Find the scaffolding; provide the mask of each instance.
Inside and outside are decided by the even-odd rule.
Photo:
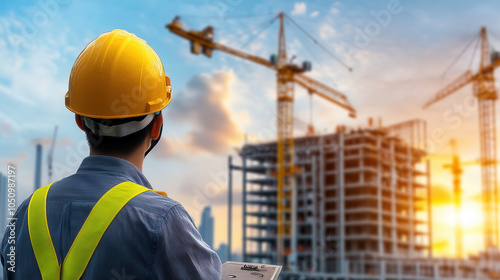
[[[483,279],[486,272],[491,273],[491,268],[483,269],[472,260],[452,260],[432,259],[430,224],[430,198],[429,166],[420,162],[425,155],[425,121],[416,120],[384,128],[349,129],[339,126],[336,133],[294,138],[295,185],[291,202],[291,235],[284,239],[284,250],[287,257],[282,275],[297,277],[292,279],[449,279]],[[242,253],[244,261],[264,263],[277,263],[277,148],[276,142],[255,144],[245,144],[239,152],[242,162],[241,166],[229,165],[229,171],[238,170],[242,171],[243,235]],[[401,133],[405,130],[410,131],[410,137],[405,140]]]

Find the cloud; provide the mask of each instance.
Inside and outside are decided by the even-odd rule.
[[[320,28],[319,30],[319,34],[321,39],[326,40],[330,38],[336,34],[337,33],[335,29],[328,24],[323,24]]]
[[[19,124],[9,115],[11,114],[7,114],[0,112],[0,135],[4,135],[13,134],[17,131],[19,130]]]
[[[10,11],[7,15],[0,16],[0,57],[2,61],[0,65],[0,97],[5,100],[4,104],[21,104],[25,107],[29,106],[39,108],[50,105],[53,113],[65,107],[60,102],[67,90],[66,74],[61,71],[68,66],[67,55],[74,55],[78,53],[68,41],[68,35],[72,31],[67,27],[58,27],[56,34],[43,34],[46,30],[40,27],[31,30],[26,21],[22,22],[23,14]],[[50,18],[47,27],[52,26],[54,18]],[[11,127],[15,130],[19,128],[11,123]],[[41,9],[38,5],[29,9]],[[32,33],[26,34],[28,28]],[[23,123],[19,119],[16,123]]]
[[[180,139],[172,138],[162,141],[162,146],[161,150],[165,156],[171,156],[177,153],[186,153],[193,154],[201,152],[206,152],[216,154],[226,153],[233,145],[239,145],[243,138],[243,134],[238,124],[236,123],[227,103],[232,93],[231,87],[236,77],[232,71],[226,72],[216,71],[210,74],[199,74],[192,77],[188,82],[186,88],[177,95],[178,97],[172,100],[171,109],[167,113],[167,118],[171,121],[177,124],[188,124],[191,128]]]
[[[33,145],[40,144],[45,147],[51,147],[52,143],[52,138],[48,137],[45,137],[41,138],[37,138],[31,141]],[[58,146],[72,146],[74,143],[73,139],[66,137],[62,138],[60,138],[56,139],[56,141],[55,145]]]
[[[226,184],[222,185],[216,185],[213,181],[209,181],[201,185],[197,182],[188,177],[186,177],[181,183],[176,195],[179,196],[190,197],[197,196],[199,197],[198,202],[204,201],[203,205],[195,205],[200,208],[205,205],[216,206],[227,206],[228,200],[228,192]],[[233,184],[232,196],[233,202],[233,206],[237,205],[241,205],[242,199],[241,201],[242,193],[241,189],[237,188]]]
[[[475,194],[466,198],[466,200],[482,203],[483,201],[483,193],[481,192],[479,192]]]
[[[309,15],[314,18],[315,16],[316,18],[319,14],[319,11],[314,11]]]
[[[0,135],[7,135],[12,133],[12,127],[9,123],[2,121],[0,121]]]
[[[3,159],[2,162],[3,165],[13,165],[17,167],[18,167],[30,156],[25,151],[21,151],[18,155],[18,156],[11,158]]]
[[[452,203],[453,203],[453,195],[450,190],[446,187],[441,185],[432,185],[431,194],[432,204],[433,206],[442,205],[448,205]]]
[[[293,15],[301,15],[305,13],[307,9],[307,7],[305,3],[303,2],[298,2],[294,4],[294,8],[291,13]]]
[[[159,153],[152,153],[158,157],[166,157],[178,159],[182,159],[181,154],[189,154],[191,155],[200,153],[204,151],[202,148],[195,145],[190,141],[186,141],[179,138],[170,137],[166,136],[167,137],[162,137],[161,142],[158,146]]]
[[[59,100],[60,96],[64,95],[66,85],[62,83],[54,74],[59,72],[59,67],[57,61],[61,59],[61,53],[55,48],[49,49],[48,45],[39,45],[24,54],[12,54],[7,51],[0,53],[0,57],[6,58],[0,66],[0,77],[4,80],[9,81],[8,84],[0,83],[0,94],[21,102],[27,105],[34,105],[38,102],[55,102]]]
[[[446,251],[449,247],[450,249],[450,241],[446,240],[440,240],[436,242],[433,242],[433,246],[432,246],[434,250],[442,251]]]
[[[333,7],[330,11],[330,13],[334,15],[338,15],[340,11],[337,7]]]

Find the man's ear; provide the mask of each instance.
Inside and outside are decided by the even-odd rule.
[[[155,140],[159,138],[160,134],[161,128],[163,124],[163,115],[161,114],[159,114],[156,118],[151,130],[151,138]]]
[[[85,131],[84,126],[84,124],[82,116],[81,116],[77,114],[75,114],[75,120],[79,128],[83,131]]]

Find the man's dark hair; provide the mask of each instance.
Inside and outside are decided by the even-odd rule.
[[[84,128],[88,144],[91,150],[97,151],[103,153],[129,153],[135,151],[144,141],[151,131],[153,124],[156,119],[156,115],[151,122],[144,128],[132,134],[122,137],[118,137],[102,136],[98,134],[94,134],[84,123]],[[106,119],[90,118],[95,122],[110,126],[117,125],[133,121],[142,121],[147,116],[140,116],[138,117],[119,119]]]

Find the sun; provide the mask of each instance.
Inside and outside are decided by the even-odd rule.
[[[457,216],[454,204],[450,203],[436,207],[434,212],[435,218],[433,222],[433,238],[434,236],[433,248],[434,252],[443,256],[456,256],[457,251],[456,228],[458,219],[462,237],[461,243],[462,243],[463,257],[472,254],[477,254],[483,243],[483,217],[481,204],[477,201],[465,201],[461,206],[460,214]]]
[[[464,230],[476,230],[482,228],[483,224],[483,217],[481,204],[477,202],[466,202],[461,205],[460,213],[457,215],[454,204],[448,204],[441,208],[440,212],[444,214],[442,217],[445,219],[439,219],[441,224],[446,225],[449,227],[455,227],[457,223],[457,217],[460,227]]]
[[[482,227],[483,216],[481,204],[479,203],[467,202],[469,203],[466,203],[462,204],[460,213],[459,218],[460,225],[461,225],[463,229],[475,229],[479,227]]]

